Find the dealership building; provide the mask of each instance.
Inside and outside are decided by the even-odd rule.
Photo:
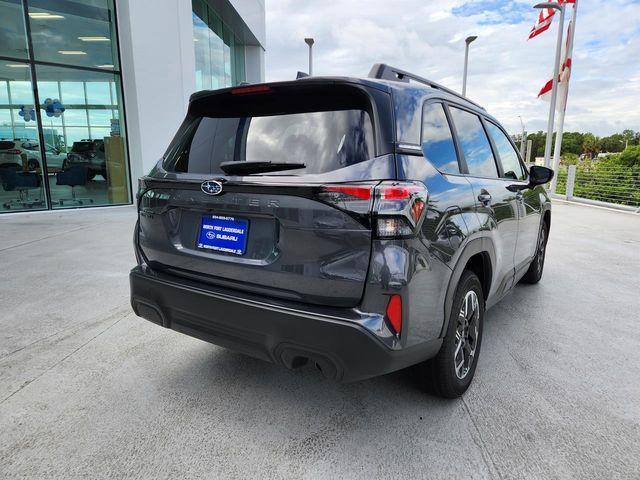
[[[138,179],[158,161],[185,115],[189,97],[194,91],[229,87],[243,82],[256,83],[264,80],[265,20],[265,0],[0,0],[0,213],[131,204]]]

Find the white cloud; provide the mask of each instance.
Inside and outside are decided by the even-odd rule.
[[[488,0],[446,0],[426,2],[422,0],[357,0],[330,2],[323,0],[267,0],[267,30],[266,76],[268,81],[292,79],[298,70],[307,71],[307,48],[302,39],[306,36],[314,36],[314,74],[365,77],[373,63],[385,62],[414,72],[460,91],[465,36],[472,34],[480,36],[471,47],[468,88],[470,98],[482,104],[513,132],[520,131],[518,115],[523,115],[529,131],[545,130],[549,105],[536,99],[537,92],[550,76],[555,46],[556,24],[544,34],[530,41],[525,40],[536,14],[532,7],[530,17],[525,9],[537,2],[522,0],[508,7],[516,13],[505,16],[496,12],[506,4],[497,0],[494,9],[484,9]],[[573,74],[565,130],[592,131],[600,135],[607,135],[625,128],[640,129],[640,0],[618,0],[614,7],[596,0],[581,0],[577,24]]]

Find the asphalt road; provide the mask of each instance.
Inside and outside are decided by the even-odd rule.
[[[640,469],[640,216],[572,205],[555,204],[545,276],[538,286],[521,286],[488,313],[478,370],[473,385],[462,400],[444,401],[419,391],[406,371],[346,386],[326,380],[311,368],[291,372],[161,328],[135,317],[129,308],[127,272],[134,262],[130,237],[136,211],[131,207],[92,211],[0,216],[0,478],[405,478],[640,478]]]

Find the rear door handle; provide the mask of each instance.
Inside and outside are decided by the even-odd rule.
[[[484,193],[479,194],[477,198],[482,204],[486,205],[490,204],[490,203],[492,199],[491,195],[487,192],[482,192]]]

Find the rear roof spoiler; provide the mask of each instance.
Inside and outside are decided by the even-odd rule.
[[[374,64],[371,69],[368,76],[370,78],[386,80],[406,83],[410,83],[410,80],[447,93],[456,97],[461,98],[479,108],[485,110],[483,107],[454,91],[435,82],[395,67],[383,63],[381,64]]]

